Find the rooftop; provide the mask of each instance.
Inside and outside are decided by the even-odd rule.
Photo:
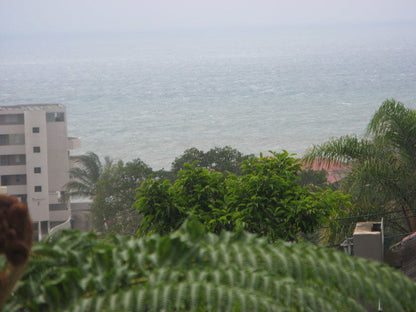
[[[61,109],[65,109],[65,106],[61,104],[25,104],[21,105],[0,106],[0,111],[11,111],[15,110],[32,111],[39,111],[58,108]]]
[[[357,222],[356,225],[354,232],[354,235],[359,235],[364,234],[368,235],[369,234],[380,234],[382,226],[382,222],[375,222],[371,221],[369,222]]]

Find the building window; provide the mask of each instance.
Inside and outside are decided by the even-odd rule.
[[[0,125],[11,125],[24,124],[24,115],[22,114],[3,114],[1,115],[0,116]]]
[[[40,153],[40,147],[39,146],[35,146],[34,148],[33,146],[33,152],[36,153]]]
[[[49,230],[49,221],[41,221],[40,224],[41,234],[42,236],[48,234]]]
[[[40,128],[38,127],[33,127],[32,129],[32,133],[39,133],[40,132]]]
[[[12,155],[12,163],[18,165],[26,164],[25,163],[25,155]]]
[[[19,134],[11,134],[9,135],[10,139],[10,145],[24,145],[25,143],[25,137],[23,133]]]
[[[16,195],[12,195],[17,198],[22,202],[25,203],[27,203],[27,194],[20,194]]]
[[[46,121],[49,122],[63,122],[64,120],[64,113],[62,112],[55,112],[51,113],[46,113]]]
[[[7,145],[24,145],[25,141],[25,139],[24,134],[3,134],[1,135],[0,136],[0,145],[4,146]]]
[[[9,164],[9,158],[8,156],[10,155],[3,155],[1,156],[0,157],[0,165],[3,166],[8,166]]]
[[[26,163],[26,158],[24,154],[20,154],[22,155],[1,155],[0,158],[0,166],[6,166],[21,165],[25,165]]]
[[[1,178],[1,184],[2,186],[15,185],[26,185],[26,175],[2,175]]]
[[[37,192],[42,192],[42,186],[34,186],[34,191]]]
[[[50,204],[49,206],[49,210],[52,211],[57,211],[68,210],[68,208],[67,204],[63,203],[58,203],[60,204]]]
[[[41,167],[34,167],[34,173],[36,174],[41,173]]]
[[[7,134],[3,135],[0,135],[0,145],[9,145],[9,135]]]

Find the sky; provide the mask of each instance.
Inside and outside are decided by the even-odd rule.
[[[284,25],[380,23],[401,22],[416,22],[416,0],[252,0],[0,0],[0,34],[6,35],[23,34],[36,34],[82,32],[98,32],[153,31],[183,29],[210,29],[256,27],[270,27]]]

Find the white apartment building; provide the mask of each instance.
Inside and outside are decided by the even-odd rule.
[[[66,110],[62,104],[35,104],[31,105],[0,106],[0,187],[9,194],[17,197],[27,203],[38,239],[49,233],[50,229],[66,222],[69,228],[71,215],[69,203],[63,203],[59,200],[63,191],[63,187],[69,180],[69,150],[77,147],[81,144],[77,138],[68,138],[67,133]]]

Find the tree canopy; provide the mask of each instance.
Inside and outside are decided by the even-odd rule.
[[[194,216],[211,232],[219,233],[223,230],[236,230],[241,229],[264,236],[273,241],[279,238],[293,240],[300,233],[308,233],[313,231],[318,227],[328,223],[342,212],[349,204],[346,196],[339,192],[335,192],[329,189],[323,190],[318,188],[312,191],[309,187],[302,187],[298,182],[299,178],[298,173],[301,169],[300,161],[285,152],[254,158],[249,158],[240,168],[242,175],[227,174],[202,168],[197,168],[191,165],[185,165],[185,170],[180,171],[177,179],[174,183],[153,179],[146,180],[139,189],[135,206],[143,217],[138,233],[142,235],[154,232],[164,234],[176,229],[182,224],[187,217]]]
[[[172,171],[159,170],[155,171],[142,161],[138,159],[125,163],[121,161],[115,162],[106,157],[104,164],[96,154],[91,152],[74,158],[76,166],[70,170],[71,180],[66,186],[69,195],[76,197],[90,197],[93,201],[91,206],[93,229],[102,233],[114,233],[134,235],[141,220],[139,213],[132,206],[135,201],[136,189],[151,175],[156,181],[163,181],[167,179],[173,181],[177,179],[179,170],[184,167],[186,162],[193,162],[195,167],[221,171],[239,172],[241,162],[249,157],[230,147],[214,147],[207,152],[200,151],[195,148],[188,149],[172,163]],[[176,230],[183,220],[174,227]],[[163,196],[155,201],[163,200]]]
[[[379,298],[385,311],[414,311],[416,284],[399,272],[381,263],[365,259],[352,257],[337,251],[302,243],[290,243],[279,241],[271,245],[265,240],[244,232],[223,232],[219,235],[205,233],[204,227],[194,221],[186,222],[178,231],[165,236],[154,235],[140,239],[123,236],[111,236],[98,240],[95,234],[65,230],[58,232],[35,245],[26,272],[4,307],[4,311],[123,311],[324,311],[365,311],[377,309]],[[4,264],[0,256],[0,267]]]
[[[194,147],[185,150],[183,154],[175,159],[171,167],[171,172],[174,174],[178,174],[180,170],[185,169],[185,164],[195,164],[195,166],[199,168],[212,169],[224,173],[228,171],[235,174],[241,174],[240,167],[243,162],[249,158],[253,157],[253,155],[244,155],[239,151],[229,146],[223,147],[215,147],[206,152],[205,152]]]

